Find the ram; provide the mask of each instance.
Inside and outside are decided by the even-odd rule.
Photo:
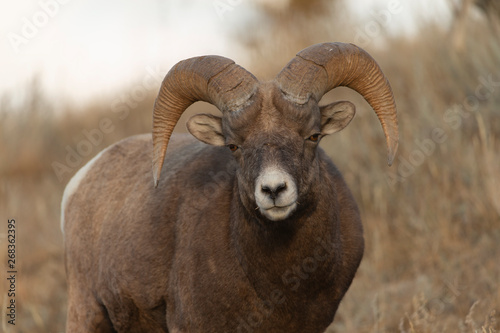
[[[363,233],[358,208],[342,176],[318,144],[321,138],[344,128],[355,115],[355,107],[351,102],[342,101],[322,106],[317,104],[325,93],[338,86],[347,86],[361,94],[375,110],[386,136],[390,165],[397,150],[398,134],[395,102],[389,83],[374,59],[357,45],[338,43],[325,43],[311,46],[298,53],[272,81],[262,82],[229,59],[217,56],[196,57],[179,62],[166,75],[154,106],[153,135],[134,136],[108,147],[78,172],[67,185],[62,202],[62,226],[65,237],[65,256],[69,297],[66,332],[323,332],[333,319],[339,304],[350,285],[361,260],[364,248]],[[223,117],[205,114],[194,115],[186,124],[193,137],[170,135],[184,110],[197,101],[206,101],[218,107]]]

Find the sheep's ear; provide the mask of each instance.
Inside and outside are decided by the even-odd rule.
[[[320,107],[321,117],[321,135],[327,135],[332,134],[341,130],[347,126],[353,118],[355,114],[355,106],[353,103],[346,101],[339,101]]]
[[[187,123],[187,127],[189,131],[194,137],[203,142],[211,145],[220,146],[225,146],[225,139],[222,133],[222,119],[216,116],[208,114],[198,114],[190,118]]]

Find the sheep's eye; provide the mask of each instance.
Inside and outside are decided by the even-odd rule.
[[[236,152],[234,151],[238,150],[239,147],[236,145],[232,144],[228,144],[227,146],[232,152]]]
[[[313,142],[317,142],[319,140],[320,136],[320,135],[321,134],[317,133],[312,135],[307,139]]]

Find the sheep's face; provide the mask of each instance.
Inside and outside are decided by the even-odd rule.
[[[239,189],[242,202],[250,212],[255,212],[269,220],[276,221],[287,219],[294,213],[303,198],[311,192],[315,183],[319,180],[319,164],[317,158],[317,147],[322,137],[340,130],[348,124],[355,114],[355,106],[349,102],[338,102],[319,107],[316,101],[310,99],[306,104],[300,105],[289,101],[273,82],[262,84],[254,97],[254,102],[243,110],[235,112],[226,112],[222,118],[204,114],[193,116],[188,123],[188,129],[199,140],[212,145],[227,146],[240,166],[237,173]]]

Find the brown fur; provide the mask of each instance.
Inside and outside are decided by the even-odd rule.
[[[256,102],[241,115],[225,115],[222,120],[225,139],[242,147],[234,154],[225,147],[210,146],[191,140],[171,141],[158,188],[154,187],[151,170],[152,142],[147,136],[137,136],[119,142],[103,153],[82,180],[77,190],[66,200],[65,215],[66,265],[69,285],[68,332],[323,332],[332,321],[340,301],[350,285],[362,257],[363,243],[362,227],[356,204],[340,173],[320,148],[304,139],[320,129],[321,121],[320,109],[314,101],[304,106],[294,106],[276,93],[274,84],[263,84],[256,96]],[[299,185],[299,206],[292,216],[282,221],[268,221],[257,212],[251,196],[255,174],[265,163],[278,163],[293,175]]]

